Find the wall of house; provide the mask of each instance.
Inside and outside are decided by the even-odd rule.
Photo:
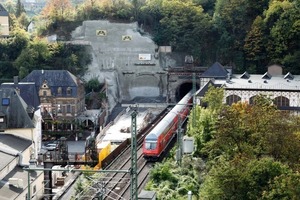
[[[9,34],[9,25],[8,16],[0,16],[0,36],[8,36]]]
[[[16,157],[4,168],[0,171],[0,180],[1,180],[13,169],[17,166],[18,166],[18,165],[20,161],[20,157],[16,155]],[[23,154],[22,155],[21,164],[27,165],[29,164],[30,156],[30,152],[31,152],[30,148],[29,148],[24,151],[25,152],[19,152]]]
[[[284,92],[280,91],[264,91],[254,90],[250,91],[240,90],[234,90],[226,89],[225,92],[224,99],[224,103],[226,103],[226,98],[231,95],[236,95],[240,97],[242,102],[250,102],[250,98],[257,95],[262,94],[266,95],[273,99],[281,96],[288,98],[290,102],[290,107],[300,107],[300,92],[292,91],[291,92],[285,91]]]
[[[29,199],[38,200],[42,199],[44,192],[44,183],[43,185],[44,177],[44,173],[42,173],[39,171],[37,171],[38,175],[35,179],[33,178],[31,178],[30,186],[30,190],[31,198]],[[23,188],[23,192],[16,198],[14,199],[17,200],[22,200],[27,199],[28,190],[28,186],[27,182],[23,184],[27,186]]]

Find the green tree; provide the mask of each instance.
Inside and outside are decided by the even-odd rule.
[[[220,87],[214,87],[213,85],[209,85],[208,90],[205,94],[204,99],[203,97],[202,101],[205,105],[206,103],[208,107],[211,111],[216,111],[216,112],[220,111],[220,110],[223,106],[224,92],[224,88]]]
[[[19,28],[14,28],[11,33],[11,36],[7,41],[8,46],[6,54],[9,58],[9,60],[15,60],[21,53],[24,48],[26,48],[29,42],[29,37],[28,33],[24,30]]]
[[[221,154],[225,154],[229,157],[234,157],[240,154],[245,154],[253,158],[259,158],[265,156],[269,156],[275,159],[286,163],[293,167],[299,158],[300,154],[298,150],[300,147],[300,142],[296,133],[300,128],[294,125],[296,124],[293,118],[288,114],[278,110],[276,108],[272,103],[272,100],[262,95],[257,97],[254,102],[254,105],[239,102],[230,106],[224,107],[216,123],[216,133],[214,134],[214,138],[206,148],[210,151],[211,159],[215,158]],[[218,154],[216,154],[216,149],[218,150]]]
[[[283,63],[283,60],[286,60],[284,56],[292,57],[298,60],[299,56],[297,56],[300,48],[299,39],[300,35],[300,15],[299,2],[295,1],[289,1],[285,0],[283,1],[271,1],[269,8],[266,12],[265,17],[265,22],[269,28],[270,32],[267,49],[270,63],[271,62]],[[292,71],[294,67],[289,65],[288,68]],[[288,61],[286,64],[290,64]]]
[[[150,172],[151,181],[147,183],[146,189],[148,190],[157,191],[157,199],[172,199],[181,200],[186,199],[186,194],[187,196],[188,191],[192,191],[195,196],[199,197],[197,193],[199,189],[201,181],[201,173],[199,172],[203,167],[200,159],[193,159],[190,157],[184,157],[182,165],[183,167],[178,166],[173,159],[169,159],[162,163],[156,163],[154,167]],[[197,163],[201,163],[200,165]]]
[[[276,179],[276,177],[287,174],[289,170],[287,166],[268,157],[265,157],[258,160],[254,159],[254,160],[243,157],[235,157],[233,160],[229,161],[221,157],[214,165],[205,178],[204,182],[200,190],[200,195],[201,199],[241,199],[245,200],[256,199],[261,199],[266,190],[267,192],[271,182]]]
[[[86,93],[93,92],[91,91],[98,92],[99,92],[101,88],[100,87],[101,85],[98,79],[99,78],[93,78],[91,79],[90,79],[87,83],[85,87],[86,89]]]
[[[300,194],[300,176],[299,172],[295,172],[295,173],[284,174],[276,177],[274,179],[271,183],[269,187],[270,189],[264,192],[263,193],[263,198],[261,199],[290,199],[295,200],[299,198]]]
[[[24,6],[21,2],[21,0],[17,0],[16,8],[15,11],[16,9],[15,15],[17,18],[21,16],[22,13],[26,13]]]
[[[266,59],[267,55],[266,54],[266,47],[265,45],[267,41],[264,32],[265,32],[264,23],[262,17],[258,16],[253,23],[251,29],[248,33],[245,40],[244,48],[245,54],[245,58],[248,62],[247,66],[251,66],[251,64],[254,66],[253,73],[263,73],[265,72],[265,68],[263,67],[267,65]],[[248,72],[250,72],[249,69]]]
[[[6,0],[4,6],[8,13],[15,13],[15,9],[16,7],[15,2],[11,0],[7,0],[7,2]]]
[[[40,69],[49,69],[49,67],[45,66],[45,64],[50,57],[51,56],[47,44],[45,40],[41,40],[37,39],[31,42],[30,42],[28,46],[22,50],[21,54],[18,57],[15,61],[14,65],[19,71],[19,75],[22,79],[24,77],[33,70]]]
[[[29,25],[29,19],[26,14],[25,12],[22,12],[20,16],[17,18],[18,24],[19,27],[25,30],[26,30],[28,25]]]
[[[194,139],[196,148],[194,152],[194,156],[207,156],[203,149],[208,142],[214,137],[215,128],[215,124],[217,120],[217,116],[216,113],[209,109],[206,109],[202,107],[198,106],[197,106],[195,107],[194,107],[190,114],[188,123],[187,128],[187,132],[186,134],[193,137]],[[194,121],[195,119],[196,123],[194,125]],[[194,111],[195,108],[195,113]]]

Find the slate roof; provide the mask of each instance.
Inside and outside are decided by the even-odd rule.
[[[15,89],[11,88],[0,88],[0,114],[6,116],[7,123],[6,124],[6,128],[34,128],[34,124],[32,120],[29,116],[27,110],[29,108],[25,102],[19,95]],[[3,102],[6,101],[5,103]],[[9,104],[4,104],[7,103]]]
[[[47,81],[47,85],[51,88],[52,95],[55,96],[56,93],[57,95],[57,91],[58,87],[67,88],[67,87],[76,88],[78,87],[77,81],[77,77],[70,73],[69,71],[65,70],[33,70],[32,72],[23,79],[22,78],[21,82],[35,82],[37,89],[38,92],[40,87],[44,82],[45,81]],[[74,89],[71,96],[76,96],[76,89]],[[64,89],[61,94],[66,95],[66,91]]]
[[[19,196],[28,185],[28,172],[23,170],[23,166],[15,166],[14,168],[10,169],[8,174],[0,181],[0,195],[1,193],[0,199],[15,199],[20,198]],[[2,170],[15,159],[18,157],[17,153],[19,152],[21,153],[30,147],[32,143],[30,140],[24,139],[11,134],[0,134],[0,156],[1,160],[0,165],[0,171]],[[19,188],[9,185],[9,178],[17,178],[23,180],[23,188]],[[43,172],[34,172],[30,174],[30,180],[35,179]],[[20,164],[24,164],[21,160]],[[24,163],[27,164],[29,163]]]
[[[300,91],[300,75],[294,75],[292,80],[285,75],[271,76],[266,79],[265,73],[264,75],[258,74],[251,74],[248,79],[244,78],[241,75],[237,74],[233,74],[230,80],[231,81],[221,80],[217,80],[216,79],[215,84],[219,84],[224,86],[225,88],[229,89],[258,90],[262,90],[266,91],[270,90],[287,91]]]
[[[21,138],[11,134],[0,134],[0,156],[1,160],[0,165],[0,171],[5,167],[14,159],[15,159],[16,155],[11,155],[15,152],[22,152],[28,148],[32,143],[31,141],[23,138]]]
[[[206,78],[224,79],[226,79],[228,75],[229,72],[218,62],[215,62],[212,66],[207,69],[201,76],[201,77]]]
[[[13,88],[18,90],[20,95],[24,101],[25,101],[28,106],[32,106],[35,110],[37,110],[40,103],[38,93],[34,82],[30,83],[31,82],[20,82],[16,83],[3,83],[1,84],[1,88]]]
[[[8,16],[8,13],[2,5],[1,3],[0,5],[0,16]]]

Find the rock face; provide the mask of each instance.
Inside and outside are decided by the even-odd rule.
[[[159,49],[150,37],[141,35],[139,31],[137,23],[131,23],[127,24],[123,23],[111,23],[108,21],[103,20],[99,21],[85,21],[82,25],[72,32],[72,38],[73,42],[81,42],[82,44],[89,45],[93,56],[93,61],[89,68],[89,69],[84,78],[87,81],[92,78],[97,77],[100,82],[107,83],[110,109],[112,108],[118,103],[124,100],[131,100],[136,97],[141,96],[147,97],[166,96],[167,86],[167,75],[160,63],[159,54]],[[168,65],[164,61],[163,65]]]

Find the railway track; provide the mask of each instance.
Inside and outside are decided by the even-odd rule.
[[[101,177],[96,180],[91,180],[92,184],[90,185],[89,190],[81,194],[79,198],[75,199],[86,200],[94,199],[117,200],[130,200],[131,193],[130,192],[130,188],[131,184],[130,179],[131,178],[130,173],[124,173],[125,170],[130,171],[131,167],[131,148],[130,139],[127,139],[104,160],[103,161],[103,169],[108,170],[117,171],[115,172],[103,173]],[[143,157],[142,145],[144,138],[156,125],[170,110],[167,108],[154,119],[152,123],[145,127],[144,129],[137,133],[137,184],[138,192],[139,194],[147,182],[150,169],[152,164],[147,162]],[[116,172],[119,170],[124,172]]]

